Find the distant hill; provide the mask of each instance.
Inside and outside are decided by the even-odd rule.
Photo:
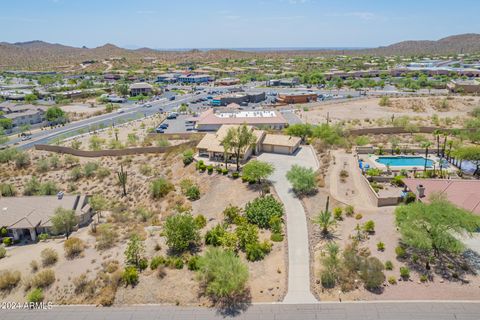
[[[436,41],[423,40],[417,41],[405,41],[390,45],[385,47],[381,47],[373,49],[369,49],[361,50],[362,52],[383,55],[400,55],[423,54],[442,54],[465,53],[480,52],[480,34],[475,34],[466,34],[450,36]]]
[[[90,60],[100,61],[106,59],[122,57],[129,62],[136,63],[141,62],[141,59],[147,56],[156,58],[160,61],[171,62],[198,62],[226,58],[248,58],[290,56],[310,56],[344,54],[355,55],[404,55],[465,53],[480,52],[480,34],[464,34],[447,37],[436,41],[405,41],[383,47],[368,49],[334,51],[298,50],[267,51],[257,52],[239,51],[223,49],[204,51],[197,50],[183,51],[163,51],[147,48],[142,48],[131,50],[118,47],[112,44],[107,44],[94,48],[79,48],[36,40],[32,41],[12,43],[0,42],[0,69],[25,68],[25,69],[58,68],[77,65],[83,61]]]

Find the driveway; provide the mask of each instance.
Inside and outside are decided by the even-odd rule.
[[[294,194],[286,177],[286,173],[292,165],[296,164],[302,166],[318,169],[318,162],[315,154],[311,147],[305,146],[299,149],[294,155],[285,155],[269,153],[263,153],[257,158],[259,160],[271,163],[275,166],[275,170],[270,179],[272,182],[278,195],[282,201],[285,207],[288,242],[288,291],[283,303],[311,303],[316,301],[310,290],[310,264],[308,236],[306,217],[303,207],[299,199]]]

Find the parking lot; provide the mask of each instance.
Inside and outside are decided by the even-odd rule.
[[[158,125],[164,124],[168,124],[168,128],[164,129],[164,133],[180,133],[191,132],[194,130],[187,130],[186,119],[190,118],[192,116],[190,115],[177,115],[179,116],[175,119],[166,119],[160,124]],[[192,128],[192,125],[188,127]]]

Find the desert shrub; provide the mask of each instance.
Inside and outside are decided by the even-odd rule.
[[[38,237],[39,241],[44,241],[48,239],[49,237],[50,236],[46,233],[41,233]]]
[[[194,151],[192,149],[188,149],[183,152],[183,162],[185,166],[186,166],[193,162],[194,158]]]
[[[345,208],[345,212],[346,216],[351,217],[354,215],[355,211],[353,206],[351,205],[347,205]]]
[[[391,181],[391,184],[399,187],[403,187],[404,185],[403,178],[404,180],[405,176],[399,175],[395,176]]]
[[[54,249],[50,248],[45,248],[47,249],[42,250],[40,254],[41,260],[44,267],[50,266],[54,264],[58,261],[58,255],[56,251]]]
[[[70,179],[73,181],[77,181],[83,177],[83,172],[81,168],[77,166],[78,167],[74,167],[70,172]]]
[[[334,218],[337,220],[341,220],[343,219],[342,215],[342,211],[343,211],[341,207],[335,207],[333,210]]]
[[[404,279],[408,279],[410,276],[410,271],[408,267],[406,267],[402,266],[401,268],[400,266],[400,276]]]
[[[132,266],[129,266],[125,268],[123,273],[122,274],[122,279],[125,283],[127,285],[135,286],[138,282],[139,277],[138,272],[136,267]]]
[[[171,257],[167,260],[167,264],[170,268],[181,269],[182,269],[184,265],[183,259],[179,257]]]
[[[0,186],[0,195],[4,197],[11,197],[16,195],[16,191],[15,187],[11,184],[5,183],[1,183]]]
[[[232,174],[232,178],[236,179],[239,178],[240,175],[239,172],[233,172]]]
[[[0,259],[4,258],[6,255],[6,249],[2,246],[0,246]]]
[[[334,288],[335,286],[336,279],[335,274],[329,271],[324,271],[326,272],[322,272],[320,276],[321,283],[323,287],[328,289],[330,288]]]
[[[142,175],[149,176],[151,175],[153,170],[152,167],[147,164],[142,164],[139,169],[139,170]]]
[[[390,106],[390,101],[388,96],[382,96],[379,102],[379,105],[382,106]]]
[[[380,176],[382,172],[380,169],[376,168],[369,168],[366,172],[367,175],[371,177],[373,177]]]
[[[288,180],[291,184],[294,191],[299,194],[308,194],[314,191],[317,186],[316,182],[317,174],[312,168],[302,167],[298,165],[293,165],[289,171],[287,172],[286,176]]]
[[[213,173],[213,168],[214,170],[213,165],[208,165],[207,168],[208,173],[211,174]]]
[[[230,205],[228,207],[224,209],[223,214],[225,221],[230,224],[237,224],[241,215],[241,210],[239,207]]]
[[[18,152],[15,156],[14,161],[15,159],[15,166],[19,169],[24,168],[30,165],[30,156],[25,152]]]
[[[5,237],[2,239],[2,243],[5,245],[3,246],[9,246],[13,244],[13,239],[10,237]]]
[[[185,195],[188,199],[192,201],[200,199],[200,190],[198,186],[196,185],[192,185],[186,190]]]
[[[197,244],[200,237],[198,227],[195,222],[194,219],[190,213],[179,213],[171,216],[167,218],[164,227],[164,234],[166,238],[166,242],[170,249],[176,252],[182,252],[186,250],[192,246]]]
[[[270,227],[269,223],[271,218],[275,216],[279,217],[283,217],[284,211],[283,204],[275,199],[272,195],[268,195],[263,197],[259,197],[248,203],[245,207],[245,214],[249,222],[257,225],[261,228],[265,228],[265,229]]]
[[[269,221],[270,228],[272,232],[273,233],[277,233],[281,234],[282,232],[282,224],[283,222],[281,217],[277,216],[272,216]]]
[[[71,259],[74,258],[79,255],[83,252],[85,246],[83,241],[81,239],[74,237],[72,237],[64,241],[64,248],[66,257]]]
[[[370,220],[366,222],[365,223],[363,226],[363,230],[368,233],[374,233],[375,231],[375,224],[373,220]]]
[[[30,279],[29,285],[30,287],[39,288],[45,288],[49,286],[54,283],[56,279],[54,271],[51,269],[45,269],[41,271],[40,271],[34,276]]]
[[[198,278],[202,283],[202,285],[205,289],[206,293],[216,300],[231,298],[244,292],[249,276],[247,267],[232,251],[225,251],[219,248],[209,248],[206,252],[204,256],[200,257],[198,263],[199,268],[198,273]]]
[[[57,194],[59,190],[55,182],[51,181],[47,181],[47,182],[41,184],[40,187],[39,194],[42,195],[53,195]]]
[[[188,259],[188,265],[187,263],[188,270],[195,271],[197,271],[199,268],[199,256],[195,256],[197,255],[190,257],[189,261]]]
[[[389,284],[393,285],[397,284],[397,281],[395,276],[389,276],[388,279]]]
[[[111,224],[102,224],[97,227],[96,248],[100,250],[103,250],[108,249],[114,246],[118,238],[118,234],[117,232]]]
[[[420,277],[420,281],[423,282],[427,282],[428,280],[428,276],[424,274],[423,273]]]
[[[152,182],[151,187],[150,187],[153,198],[158,199],[163,197],[169,193],[169,192],[174,190],[174,185],[164,178],[158,178]]]
[[[349,175],[348,171],[344,170],[341,170],[339,175],[340,177],[340,178],[344,179],[348,177]]]
[[[24,187],[24,191],[23,194],[27,196],[35,195],[39,193],[41,185],[37,178],[34,176],[28,181],[27,181]]]
[[[16,287],[17,286],[21,279],[21,273],[18,271],[16,271],[5,270],[0,272],[0,290],[5,291],[10,290]]]
[[[270,240],[275,242],[279,242],[283,241],[284,237],[281,233],[272,233],[270,239]]]
[[[360,276],[364,283],[366,289],[370,290],[379,288],[385,280],[385,276],[383,272],[384,266],[382,262],[378,258],[374,257],[369,257],[362,263],[360,271]]]
[[[30,263],[30,267],[32,272],[34,273],[38,271],[39,267],[39,265],[37,261],[36,260],[32,260]]]
[[[213,228],[206,233],[205,236],[205,242],[207,245],[220,246],[221,244],[221,239],[224,235],[226,233],[226,229],[225,228],[222,224],[218,224]]]
[[[205,217],[201,213],[194,218],[194,223],[197,225],[198,229],[202,229],[203,228],[207,225],[207,221]]]
[[[135,209],[135,215],[139,220],[143,222],[147,222],[151,217],[152,219],[153,214],[151,211],[144,207],[137,207],[139,208]]]
[[[380,242],[377,243],[377,250],[380,251],[384,251],[385,249],[385,245],[384,243],[380,241]]]
[[[89,162],[85,164],[83,170],[84,170],[84,174],[87,178],[91,177],[95,175],[96,171],[99,167],[99,164],[96,162]]]
[[[408,192],[405,197],[404,199],[404,203],[407,204],[415,202],[416,198],[416,197],[415,193],[411,192]]]
[[[254,242],[256,243],[247,243],[245,251],[247,260],[251,261],[255,261],[262,260],[271,250],[272,244],[266,241],[262,243]]]
[[[39,159],[36,164],[36,168],[37,172],[42,173],[44,173],[48,171],[49,169],[49,163],[47,159]]]
[[[107,168],[103,167],[99,167],[96,171],[96,175],[98,179],[102,180],[109,176],[111,173],[111,171]]]
[[[43,291],[41,288],[35,288],[28,293],[27,297],[27,301],[31,303],[38,303],[42,302],[44,298]]]
[[[240,249],[245,250],[247,245],[250,244],[257,243],[258,241],[258,226],[246,223],[245,223],[240,225],[236,228],[235,232],[238,238],[238,245]]]
[[[369,144],[370,142],[370,140],[368,136],[358,136],[355,140],[355,144],[359,146],[363,146]]]
[[[398,245],[395,249],[395,251],[397,258],[405,258],[407,254],[405,249],[403,247],[399,246]]]
[[[139,258],[138,266],[137,266],[139,270],[143,271],[144,270],[149,266],[148,259],[146,258],[141,258],[140,260]]]
[[[166,263],[166,259],[162,256],[156,256],[152,258],[150,262],[150,269],[152,270],[156,270],[160,265],[164,265]]]
[[[355,219],[358,220],[362,219],[363,217],[364,216],[360,213],[359,213],[355,215]]]
[[[389,260],[388,259],[385,263],[385,269],[388,270],[393,270],[393,266],[394,267],[392,262]]]

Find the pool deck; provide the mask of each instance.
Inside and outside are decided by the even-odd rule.
[[[385,171],[387,170],[387,166],[376,161],[380,157],[418,157],[425,158],[425,156],[420,154],[410,155],[397,155],[385,154],[380,156],[378,155],[370,154],[368,155],[359,155],[359,159],[361,159],[366,163],[372,168],[377,168]],[[424,165],[420,165],[418,166],[390,166],[390,171],[396,172],[401,170],[416,171],[424,171]],[[427,159],[432,161],[437,169],[439,168],[439,164],[440,158],[435,155],[429,154]],[[451,163],[446,170],[450,172],[457,170]],[[427,167],[427,169],[431,169],[434,167]]]

